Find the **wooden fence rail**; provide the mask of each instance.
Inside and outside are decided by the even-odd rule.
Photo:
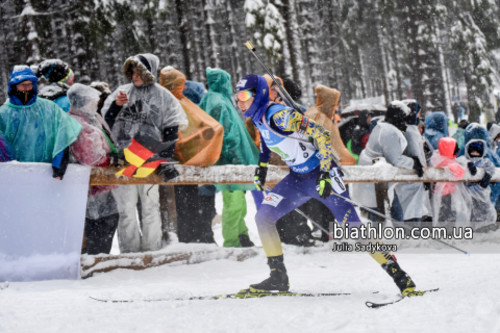
[[[108,167],[94,167],[91,174],[90,185],[126,185],[149,184],[171,185],[208,184],[253,184],[255,166],[237,165],[213,166],[204,168],[200,167],[180,165],[174,165],[179,173],[178,177],[165,183],[156,173],[144,178],[131,178],[115,176],[116,168]],[[343,180],[347,183],[372,182],[445,182],[478,182],[484,176],[481,168],[476,175],[472,176],[467,172],[464,178],[460,180],[455,180],[452,174],[445,169],[433,168],[427,168],[422,178],[418,177],[414,170],[394,167],[385,163],[378,163],[371,166],[344,166],[345,174]],[[275,184],[285,177],[289,171],[288,167],[270,165],[267,177],[267,184],[271,185]],[[500,181],[500,168],[497,168],[491,181],[496,182]]]

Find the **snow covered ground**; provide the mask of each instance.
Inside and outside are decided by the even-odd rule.
[[[349,296],[310,298],[285,297],[238,300],[209,300],[181,301],[174,298],[235,292],[268,276],[265,254],[260,250],[259,255],[241,262],[230,260],[209,261],[192,265],[166,265],[141,271],[119,270],[98,274],[88,279],[75,281],[63,280],[18,283],[0,284],[0,332],[273,332],[500,332],[500,287],[500,231],[482,237],[482,242],[460,244],[472,253],[467,255],[451,251],[428,241],[422,241],[401,245],[397,255],[400,264],[413,278],[421,289],[439,287],[441,291],[419,298],[407,299],[394,305],[378,309],[370,309],[365,306],[365,301],[389,300],[395,298],[398,292],[391,279],[366,253],[331,253],[331,244],[310,248],[284,246],[285,259],[293,290],[307,292],[354,292]],[[252,241],[259,243],[253,218],[255,211],[253,202],[249,202],[248,224]],[[206,247],[213,249],[216,245],[172,244],[163,251],[186,249],[191,250]],[[134,299],[134,303],[103,303],[92,300],[89,296],[118,299]],[[172,299],[158,302],[142,302],[141,300],[159,298]],[[215,225],[216,239],[221,242],[220,225]],[[221,213],[221,201],[218,195],[217,208]]]

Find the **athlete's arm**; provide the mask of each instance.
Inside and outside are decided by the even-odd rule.
[[[333,158],[333,148],[332,148],[330,136],[324,128],[299,112],[289,109],[285,109],[275,113],[272,118],[273,122],[280,130],[298,132],[310,136],[316,140],[318,151],[319,149],[320,166],[320,170],[328,172],[331,166],[331,162]]]
[[[260,143],[260,147],[259,162],[268,163],[270,159],[271,153],[271,152],[267,145],[266,144],[264,139],[262,138],[261,137]]]

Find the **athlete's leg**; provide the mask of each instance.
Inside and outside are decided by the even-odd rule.
[[[260,208],[257,212],[255,219],[261,241],[267,256],[272,257],[282,255],[282,248],[280,239],[276,227],[276,221],[280,218],[301,205],[309,199],[308,195],[304,195],[303,189],[304,185],[304,177],[291,173],[274,187],[272,191],[267,193]]]
[[[274,290],[285,291],[289,289],[289,282],[283,258],[281,242],[276,227],[276,221],[280,218],[310,199],[302,191],[307,181],[307,176],[290,173],[270,192],[266,196],[255,218],[259,233],[260,238],[267,256],[270,269],[270,277],[259,283],[250,285],[250,290],[255,291],[265,291]]]
[[[401,269],[394,256],[389,252],[369,252],[370,256],[391,276],[403,295],[407,294],[415,289],[415,284],[407,273]],[[321,199],[332,212],[341,226],[348,224],[349,229],[358,227],[362,224],[355,210],[353,205],[345,200],[334,195],[330,195],[327,199]],[[340,195],[346,199],[350,199],[347,191],[346,191]],[[360,239],[359,241],[368,243],[371,240],[365,239]]]

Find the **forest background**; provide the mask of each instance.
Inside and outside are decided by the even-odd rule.
[[[250,40],[255,44],[258,52],[277,75],[290,77],[301,85],[303,93],[301,103],[309,105],[314,102],[313,86],[318,83],[339,89],[342,93],[341,105],[346,106],[350,100],[384,95],[385,101],[415,97],[424,107],[424,111],[444,111],[450,113],[453,102],[461,102],[469,111],[469,120],[477,122],[481,113],[497,109],[500,79],[500,0],[362,0],[60,0],[0,0],[0,96],[7,97],[8,78],[13,65],[25,63],[33,66],[47,58],[59,58],[69,63],[76,75],[75,82],[107,81],[112,88],[125,81],[121,68],[126,58],[132,55],[149,52],[160,57],[160,67],[171,65],[185,73],[188,79],[205,82],[205,68],[218,66],[231,74],[233,83],[248,73],[265,74],[243,43]]]

